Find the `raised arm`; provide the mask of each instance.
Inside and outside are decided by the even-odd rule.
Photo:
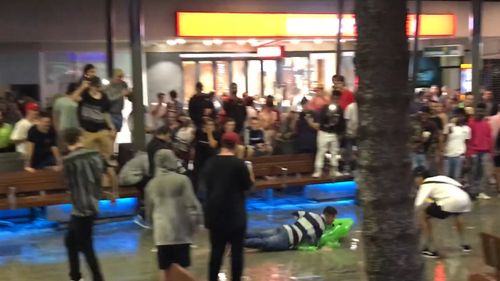
[[[88,89],[89,85],[89,81],[83,80],[81,84],[75,91],[70,94],[70,98],[77,102],[80,101],[81,96],[83,92],[87,89]]]

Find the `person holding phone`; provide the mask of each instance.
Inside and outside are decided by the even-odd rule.
[[[111,104],[109,98],[103,93],[101,88],[102,86],[101,79],[95,75],[90,78],[85,76],[82,85],[88,85],[86,89],[75,93],[80,100],[78,110],[79,123],[84,131],[84,146],[98,150],[110,164],[112,153],[113,155],[113,141],[116,134],[116,130],[111,118],[110,110]]]

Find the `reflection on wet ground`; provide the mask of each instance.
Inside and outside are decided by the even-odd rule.
[[[363,280],[363,259],[360,223],[362,219],[360,209],[350,201],[342,201],[334,205],[339,211],[341,217],[355,218],[356,224],[350,238],[345,241],[340,249],[311,252],[300,251],[273,253],[246,252],[246,262],[245,280],[267,281],[302,280],[341,280],[345,281],[356,280]],[[64,228],[59,229],[15,231],[0,227],[0,279],[7,281],[26,281],[30,280],[46,281],[67,280],[66,254],[63,245]],[[157,280],[158,276],[155,253],[151,251],[153,247],[150,232],[139,228],[130,220],[97,225],[95,231],[95,243],[103,270],[108,280],[132,281]],[[450,223],[446,221],[437,223],[435,231],[439,250],[447,257],[441,262],[427,260],[426,265],[426,280],[433,281],[443,269],[447,279],[453,281],[465,281],[470,272],[488,269],[483,266],[478,234],[479,232],[500,233],[500,218],[497,214],[500,207],[500,199],[495,199],[488,202],[476,202],[474,212],[465,217],[467,228],[467,237],[474,249],[470,255],[460,253],[458,240]],[[292,221],[290,208],[280,209],[251,210],[249,228],[266,228]],[[203,229],[196,236],[195,246],[192,250],[192,266],[190,270],[201,280],[205,280],[209,252],[207,240],[207,234]],[[220,280],[230,280],[228,273],[229,269],[226,265],[220,275]],[[307,210],[320,211],[327,203],[308,206]],[[358,248],[357,241],[361,243]]]

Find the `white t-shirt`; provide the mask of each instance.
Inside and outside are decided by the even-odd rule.
[[[29,130],[34,124],[28,120],[24,118],[23,118],[15,124],[15,126],[11,135],[11,140],[13,141],[26,140],[28,135]],[[17,144],[16,147],[16,151],[23,154],[24,155],[26,155],[26,144],[24,141],[23,143]]]
[[[448,137],[445,150],[444,156],[449,157],[457,157],[465,154],[466,150],[466,140],[471,139],[471,131],[470,127],[466,125],[461,126],[453,125],[455,124],[450,124],[447,129],[448,133]]]
[[[349,104],[346,109],[344,115],[344,117],[347,121],[347,129],[346,131],[347,135],[352,137],[356,136],[356,132],[358,127],[358,112],[357,103],[353,103]]]
[[[452,213],[465,213],[471,211],[471,200],[468,194],[461,188],[461,184],[453,179],[445,176],[438,176],[427,178],[420,187],[418,191],[414,207],[419,208],[426,205],[426,199],[432,199],[444,211]]]

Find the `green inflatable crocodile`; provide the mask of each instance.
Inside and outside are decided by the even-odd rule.
[[[340,247],[340,239],[348,235],[354,223],[352,219],[345,218],[343,219],[335,219],[332,225],[328,226],[325,230],[319,241],[318,245],[302,245],[298,247],[299,250],[306,251],[315,251],[322,248],[326,246],[332,248],[336,248]]]

